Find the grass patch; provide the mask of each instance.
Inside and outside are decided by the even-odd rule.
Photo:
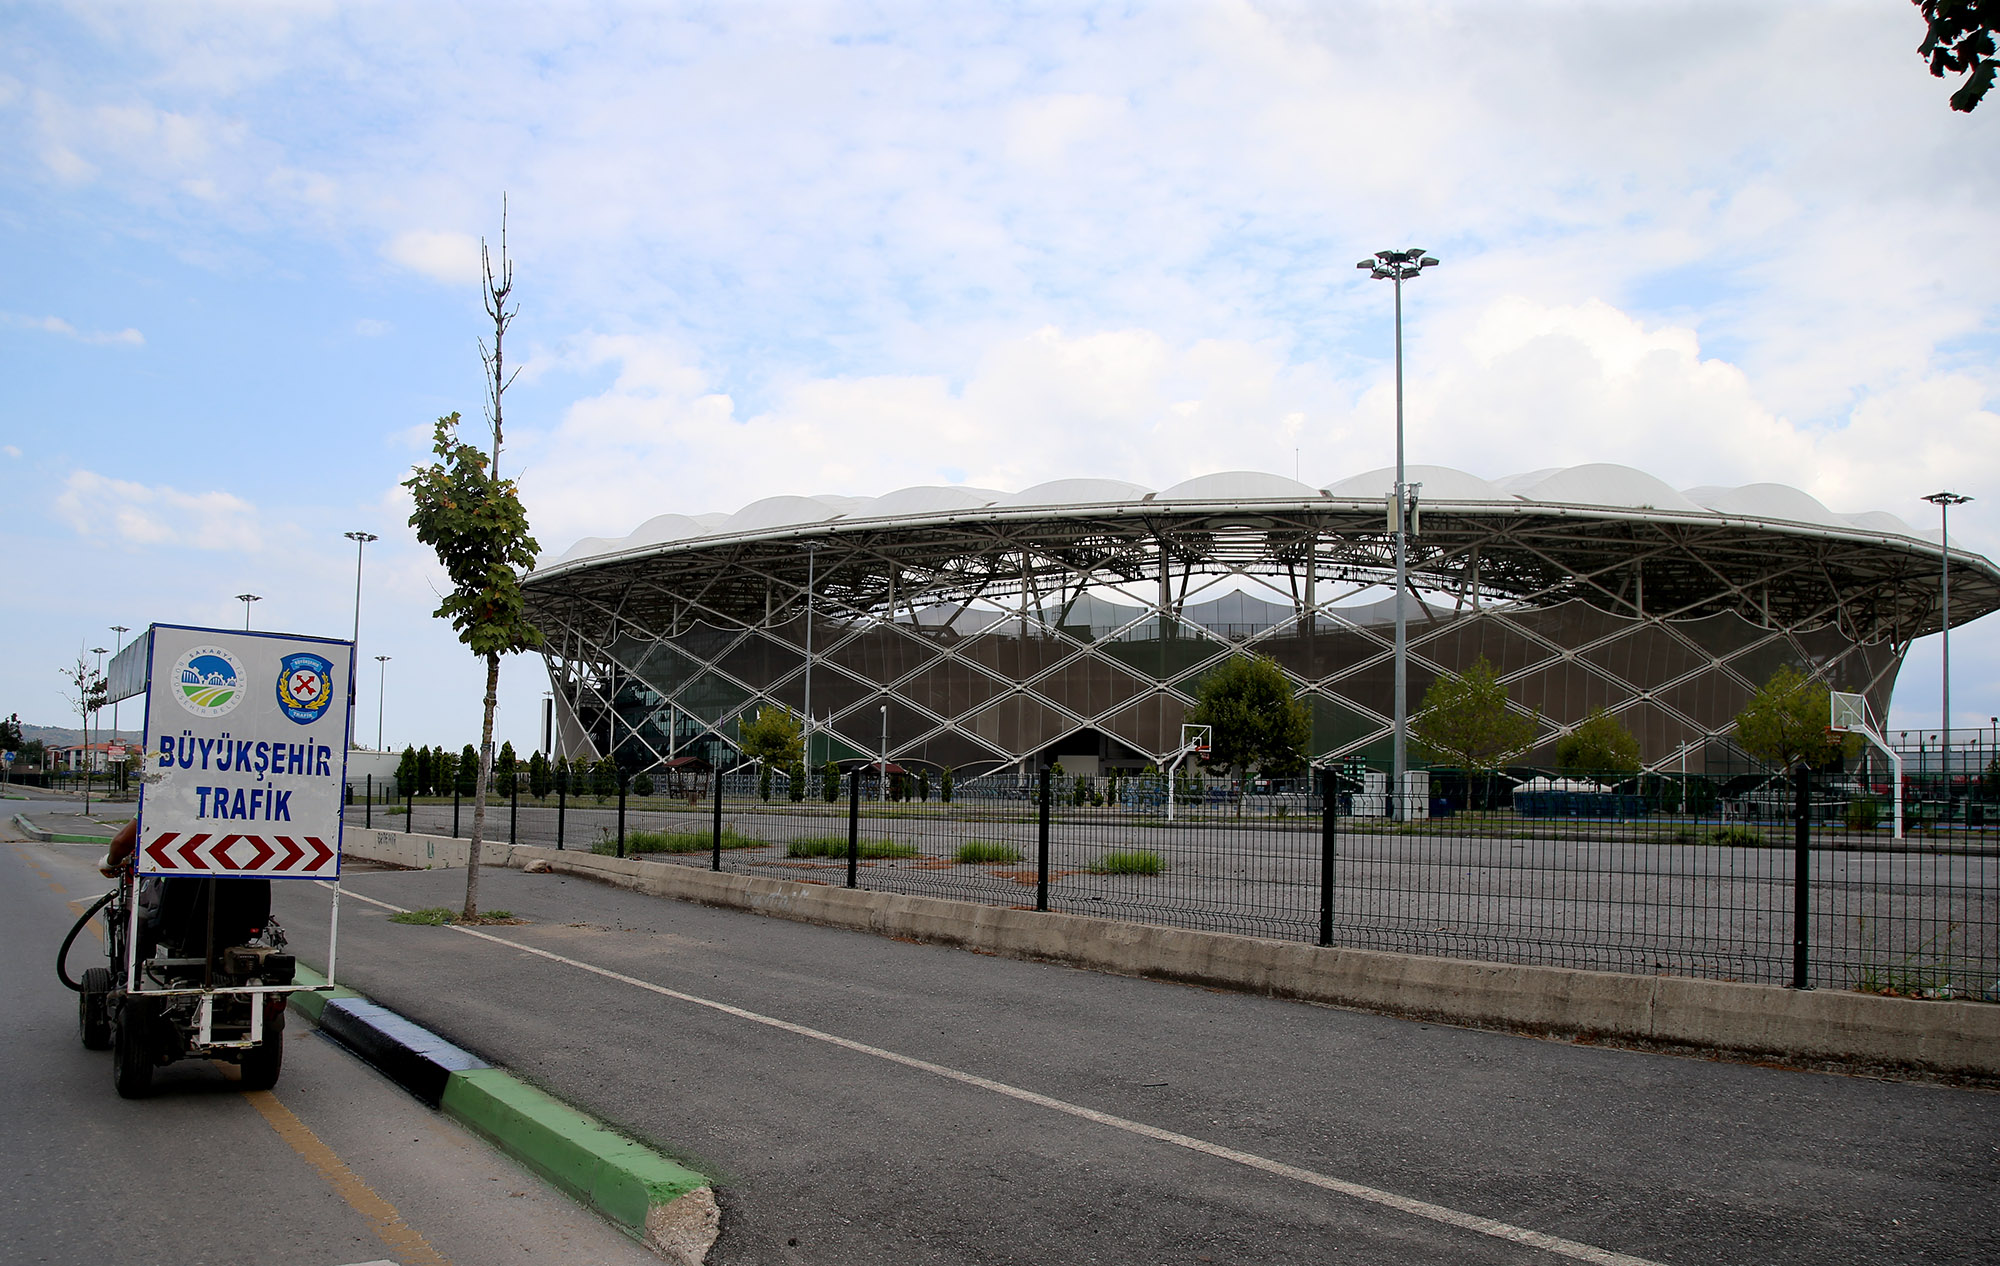
[[[624,850],[628,856],[652,853],[688,854],[712,851],[715,838],[710,830],[676,832],[633,830],[626,833]],[[724,828],[721,842],[723,849],[736,849],[766,847],[771,842],[742,835],[731,828]],[[617,855],[617,839],[607,836],[592,845],[591,851],[598,855]]]
[[[961,845],[954,855],[954,861],[959,864],[1012,864],[1022,861],[1022,854],[1018,848],[1008,844],[977,840],[969,840]]]
[[[1107,853],[1101,857],[1089,869],[1089,873],[1104,875],[1159,875],[1166,870],[1165,862],[1158,853],[1148,850],[1134,850]]]
[[[1709,837],[1712,843],[1723,846],[1733,846],[1754,847],[1763,845],[1765,841],[1761,833],[1753,828],[1741,826],[1726,826],[1714,830]]]
[[[389,921],[401,924],[431,926],[443,926],[454,921],[455,912],[445,907],[432,907],[393,913],[389,917]]]
[[[845,857],[848,852],[848,842],[845,836],[810,836],[794,839],[788,843],[785,856],[789,858],[828,858]],[[919,855],[918,850],[912,845],[882,839],[864,840],[858,842],[858,857],[870,860],[915,858]]]

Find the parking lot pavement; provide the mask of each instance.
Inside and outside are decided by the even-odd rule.
[[[1984,1208],[2000,1175],[2000,1096],[1560,1044],[1002,959],[645,897],[578,879],[490,869],[481,879],[485,907],[509,909],[523,924],[470,931],[389,923],[385,907],[455,906],[464,894],[462,871],[350,873],[342,913],[341,978],[394,1008],[711,1175],[725,1214],[712,1262],[1465,1262],[1598,1261],[1835,1263],[1898,1260],[1985,1262],[2000,1257],[2000,1231],[1965,1210]],[[283,913],[306,962],[325,938],[324,903],[287,887]]]

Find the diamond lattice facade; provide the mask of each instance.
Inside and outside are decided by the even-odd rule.
[[[728,516],[661,515],[621,541],[587,540],[528,578],[530,613],[544,629],[562,751],[614,757],[633,770],[689,754],[728,765],[738,718],[774,704],[811,717],[812,760],[889,756],[897,763],[982,771],[1058,756],[1073,773],[1149,763],[1174,750],[1200,678],[1232,654],[1251,651],[1277,661],[1311,710],[1313,758],[1386,759],[1391,738],[1393,562],[1384,498],[1394,476],[1378,471],[1320,488],[1253,472],[1205,476],[1160,492],[1108,480],[1063,480],[1011,495],[967,487],[911,488],[879,498],[773,497]],[[1500,670],[1513,706],[1540,719],[1535,764],[1596,707],[1613,713],[1637,735],[1648,767],[1701,771],[1751,692],[1782,664],[1801,666],[1840,690],[1862,692],[1883,717],[1908,643],[1941,627],[1939,542],[1888,514],[1836,515],[1802,492],[1773,485],[1677,491],[1636,470],[1599,465],[1488,482],[1442,467],[1411,468],[1422,489],[1405,603],[1412,708],[1432,680],[1484,658]],[[1984,557],[1953,549],[1950,560],[1954,626],[2000,607],[2000,572]]]

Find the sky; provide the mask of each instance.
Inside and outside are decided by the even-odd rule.
[[[23,3],[0,7],[0,488],[7,511],[0,710],[37,725],[75,724],[59,670],[148,622],[241,627],[247,591],[256,627],[340,637],[354,628],[357,529],[379,536],[363,555],[357,738],[401,745],[477,741],[482,671],[434,611],[443,573],[409,528],[406,479],[439,416],[459,411],[483,444],[479,244],[497,245],[503,193],[516,283],[502,473],[516,476],[545,560],[586,536],[622,537],[655,513],[729,511],[774,493],[873,495],[928,482],[1014,490],[1063,476],[1105,476],[1157,487],[1221,469],[1293,473],[1316,486],[1394,462],[1391,293],[1353,266],[1377,248],[1423,246],[1444,262],[1406,288],[1408,457],[1489,477],[1589,461],[1636,465],[1678,487],[1786,482],[1842,512],[1882,509],[1936,527],[1923,495],[1945,487],[1976,499],[1952,514],[1953,543],[2000,550],[1999,100],[1961,115],[1915,51],[1924,31],[1913,6],[1891,2],[1378,3],[871,4]],[[1952,636],[1953,723],[1981,727],[2000,710],[2000,616]],[[1939,724],[1939,638],[1910,650],[1888,728]],[[498,736],[532,747],[547,674],[532,656],[505,663]]]

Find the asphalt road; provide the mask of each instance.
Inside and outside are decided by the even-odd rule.
[[[53,976],[53,955],[74,918],[70,902],[86,903],[105,889],[94,869],[101,848],[0,842],[0,927],[0,1061],[9,1082],[0,1104],[0,1262],[220,1266],[279,1262],[309,1266],[394,1262],[404,1265],[546,1262],[636,1266],[658,1260],[611,1227],[388,1082],[294,1015],[288,1018],[285,1072],[274,1093],[245,1094],[218,1064],[191,1060],[158,1071],[156,1097],[126,1102],[113,1091],[109,1053],[85,1051],[77,1040],[74,997]],[[81,942],[72,956],[73,973],[103,958]]]
[[[1663,1263],[1991,1262],[2000,1258],[1992,1195],[2000,1186],[2000,1095],[1558,1044],[1020,962],[659,900],[566,877],[486,871],[484,901],[528,920],[481,933],[388,923],[384,908],[456,904],[462,872],[350,872],[341,912],[340,979],[712,1175],[725,1213],[713,1263],[1255,1262],[1516,1263],[1590,1260],[1592,1248]],[[280,885],[280,908],[303,959],[322,961],[327,900],[310,885]]]

